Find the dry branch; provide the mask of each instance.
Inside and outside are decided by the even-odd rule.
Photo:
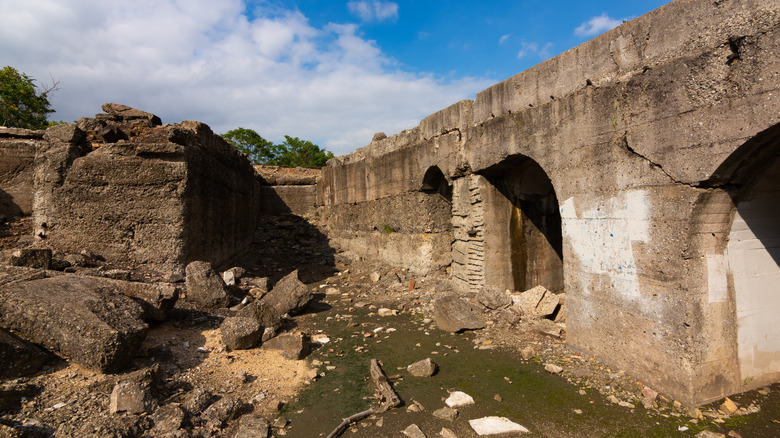
[[[382,413],[394,407],[401,405],[401,400],[393,388],[384,372],[376,359],[371,359],[370,364],[370,374],[380,394],[380,405],[352,415],[346,418],[329,434],[327,438],[335,438],[352,423],[372,415]]]

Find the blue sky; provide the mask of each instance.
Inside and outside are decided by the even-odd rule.
[[[0,66],[10,65],[46,84],[58,80],[61,88],[53,95],[54,119],[71,121],[100,112],[100,104],[114,101],[158,114],[167,124],[187,120],[204,121],[218,134],[239,126],[254,129],[269,140],[278,141],[286,134],[313,141],[341,155],[368,144],[374,132],[395,133],[415,126],[427,115],[463,99],[473,99],[477,92],[592,38],[621,23],[664,5],[665,0],[601,1],[418,1],[369,1],[116,0],[3,0],[0,4]]]

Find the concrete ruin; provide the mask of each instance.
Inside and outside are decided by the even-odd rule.
[[[154,115],[110,103],[99,116],[40,132],[0,129],[0,199],[3,215],[32,214],[38,244],[68,252],[88,249],[117,264],[179,275],[195,259],[222,266],[249,246],[261,213],[317,214],[326,222],[332,242],[356,256],[404,268],[418,275],[445,273],[459,293],[477,298],[492,290],[524,291],[541,285],[552,293],[566,293],[566,344],[626,371],[656,389],[692,406],[780,380],[780,331],[774,321],[780,301],[778,198],[780,191],[780,7],[775,0],[677,0],[476,94],[476,99],[459,102],[424,119],[418,126],[389,137],[377,135],[369,146],[330,161],[321,175],[286,176],[273,170],[254,170],[248,160],[199,121],[164,126]]]
[[[464,294],[480,294],[487,286],[522,291],[538,285],[567,294],[567,343],[571,348],[591,354],[687,404],[697,405],[780,379],[780,331],[774,319],[780,304],[778,253],[780,188],[780,4],[771,0],[677,0],[476,94],[476,100],[460,102],[427,117],[418,126],[390,137],[379,135],[366,147],[327,163],[320,186],[321,214],[327,220],[332,238],[348,251],[423,274],[448,268],[454,286]]]

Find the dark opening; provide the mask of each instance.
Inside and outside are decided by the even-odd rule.
[[[436,193],[442,196],[447,202],[452,203],[452,187],[438,166],[431,166],[426,172],[424,176],[421,191],[428,193]]]

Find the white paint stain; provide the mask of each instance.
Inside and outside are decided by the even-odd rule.
[[[563,235],[583,265],[584,270],[602,277],[600,282],[602,287],[609,287],[627,297],[635,298],[640,296],[639,282],[633,250],[633,242],[647,242],[649,238],[649,204],[646,190],[633,190],[608,199],[595,199],[590,202],[580,202],[588,207],[582,211],[578,211],[574,198],[569,198],[562,204],[561,211]],[[585,287],[592,282],[585,282]],[[591,292],[586,289],[585,293]]]
[[[708,294],[708,303],[719,303],[726,302],[728,297],[728,284],[727,277],[728,269],[728,264],[726,256],[719,254],[707,255]]]

